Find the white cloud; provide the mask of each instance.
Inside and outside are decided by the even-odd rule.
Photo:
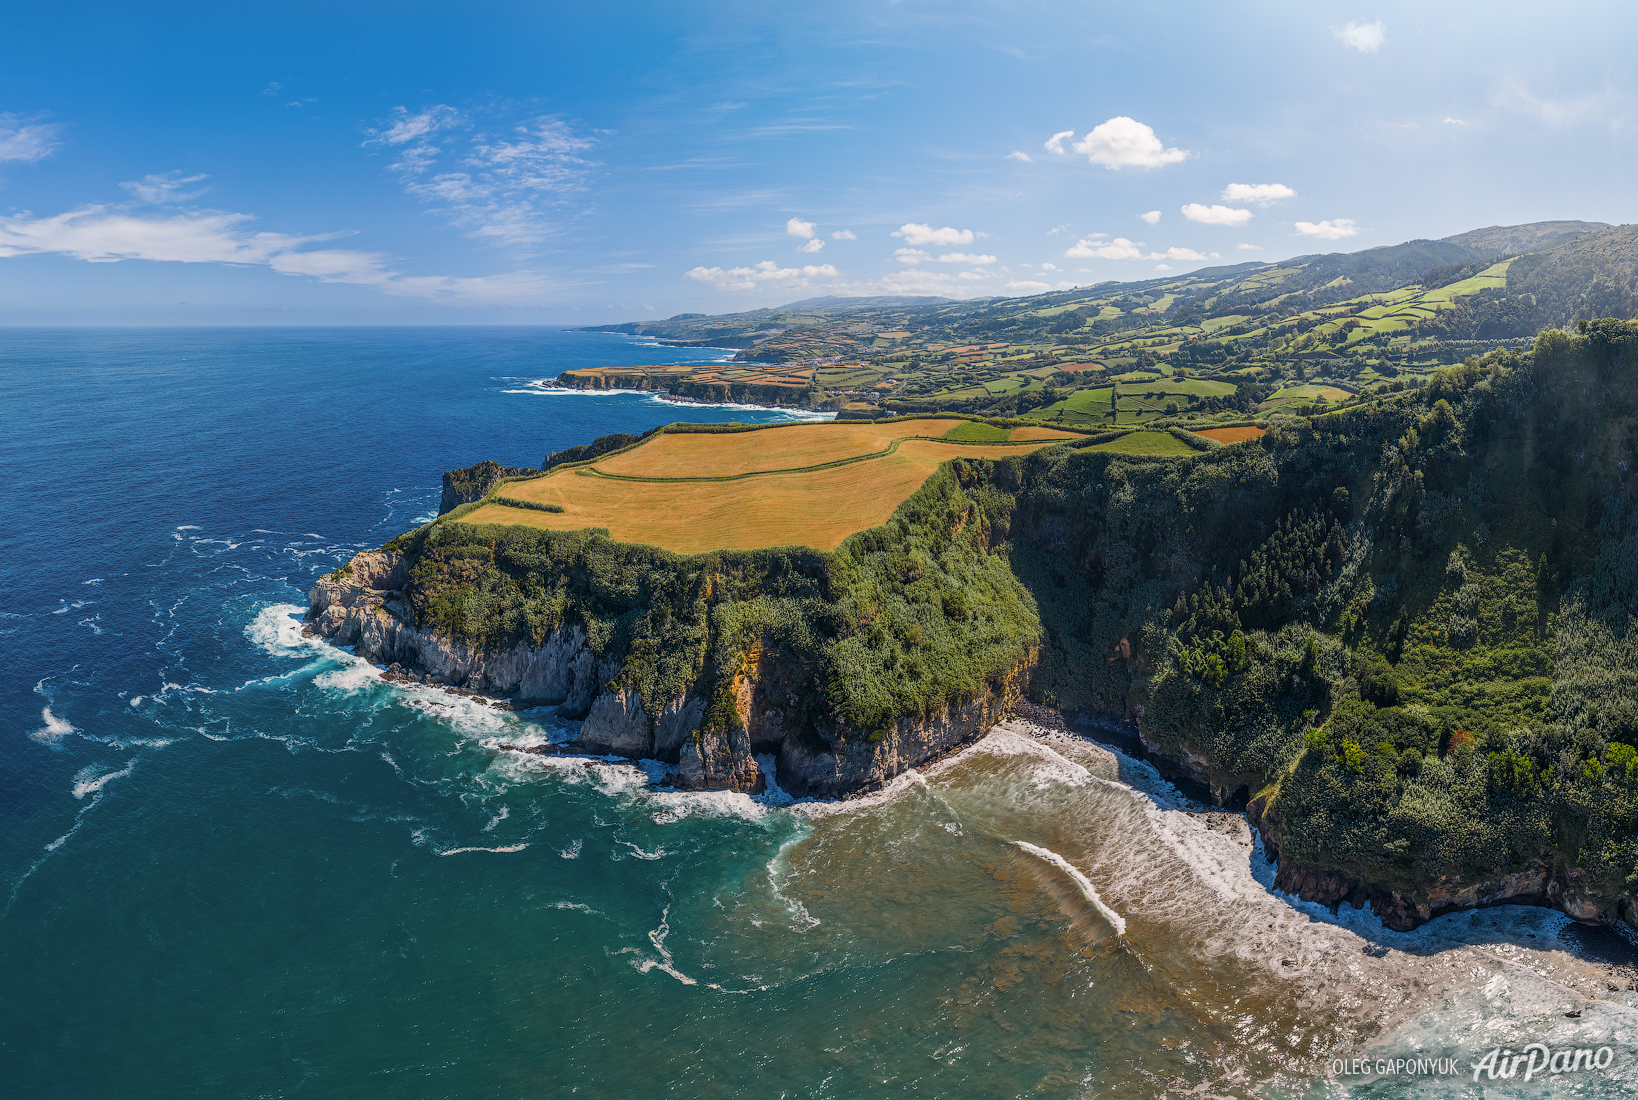
[[[1070,232],[1073,228],[1072,223],[1063,223],[1048,231],[1047,235],[1055,235],[1059,233]],[[1102,236],[1102,234],[1094,234],[1094,236]]]
[[[833,232],[831,235],[834,240],[845,240],[852,241],[857,239],[856,235],[851,231],[846,229]]]
[[[20,116],[8,113],[0,113],[0,163],[8,161],[26,163],[37,161],[49,155],[61,142],[57,139],[61,128],[54,124],[39,123],[35,120],[40,116]]]
[[[1065,252],[1065,257],[1078,258],[1094,258],[1115,260],[1134,259],[1142,259],[1141,243],[1136,244],[1125,238],[1118,237],[1105,244],[1100,244],[1091,236],[1080,241]]]
[[[1008,159],[1015,160],[1026,163],[1033,163],[1033,158],[1021,151],[1015,150],[1006,155],[1003,159]]]
[[[1043,144],[1044,149],[1056,155],[1064,155],[1063,143],[1065,139],[1073,138],[1075,131],[1071,130],[1056,133]]]
[[[1339,218],[1315,223],[1303,221],[1296,222],[1295,227],[1300,235],[1328,240],[1337,240],[1357,235],[1362,230],[1350,219]]]
[[[1196,203],[1185,204],[1181,209],[1183,216],[1188,220],[1204,224],[1227,226],[1241,225],[1250,220],[1253,215],[1249,210],[1231,208],[1220,205],[1207,206]]]
[[[1045,262],[1040,265],[1042,270],[1047,271],[1056,271],[1060,269],[1057,266],[1049,262]]]
[[[930,254],[923,250],[911,248],[900,248],[895,251],[895,259],[902,264],[917,265],[931,258]]]
[[[1025,294],[1045,292],[1053,289],[1052,284],[1036,281],[1014,281],[1006,284],[1007,290]]]
[[[974,265],[982,265],[993,264],[997,262],[997,257],[991,255],[971,254],[955,252],[940,255],[937,260],[942,263],[956,263]]]
[[[720,291],[749,291],[768,286],[796,289],[807,288],[811,279],[822,277],[835,278],[840,273],[830,264],[789,268],[781,268],[773,261],[764,261],[752,267],[740,267],[725,269],[718,267],[696,267],[683,274],[687,279],[707,284]]]
[[[800,253],[818,253],[824,248],[825,244],[823,240],[815,238],[807,241],[796,250]]]
[[[141,202],[153,205],[184,202],[199,197],[206,189],[184,193],[182,188],[208,178],[204,174],[182,177],[180,171],[173,171],[162,174],[151,174],[138,181],[126,181],[119,185],[133,195]]]
[[[817,228],[816,223],[810,222],[797,217],[791,217],[786,224],[786,232],[788,236],[806,240],[811,240],[815,238]]]
[[[411,116],[404,108],[396,108],[384,128],[372,130],[363,145],[399,149],[398,157],[388,168],[403,179],[406,192],[430,205],[428,212],[440,214],[478,240],[520,251],[544,241],[555,231],[547,208],[564,203],[565,196],[583,190],[593,163],[578,155],[594,143],[574,133],[560,118],[539,116],[511,125],[503,136],[480,133],[467,140],[462,150],[449,132],[472,129],[472,119],[448,105],[436,105]],[[455,169],[423,179],[441,158],[453,153]]]
[[[1187,158],[1190,152],[1175,148],[1166,149],[1151,127],[1125,116],[1117,116],[1099,125],[1071,148],[1088,157],[1089,162],[1114,170],[1129,167],[1151,168],[1179,162]]]
[[[1249,184],[1229,183],[1223,191],[1221,197],[1225,202],[1240,203],[1256,203],[1266,206],[1272,202],[1294,197],[1296,193],[1291,187],[1277,183]]]
[[[1173,270],[1170,264],[1161,263],[1156,265],[1155,270],[1163,272]]]
[[[1241,243],[1236,246],[1237,250],[1246,251],[1259,251],[1263,250],[1262,246],[1246,243]]]
[[[332,238],[338,234],[298,235],[251,231],[251,215],[213,211],[178,212],[161,217],[144,217],[106,206],[90,206],[40,219],[25,215],[0,218],[0,258],[54,253],[90,262],[145,261],[263,266],[282,274],[312,278],[322,282],[369,286],[388,294],[472,305],[541,305],[560,285],[545,275],[527,271],[468,278],[404,275],[390,268],[390,258],[380,253],[343,249],[302,250],[305,245]]]
[[[1368,24],[1350,21],[1341,28],[1332,28],[1333,35],[1347,46],[1358,50],[1362,53],[1375,53],[1385,41],[1384,27],[1380,19]]]
[[[889,235],[896,237],[902,237],[908,245],[915,246],[932,245],[941,246],[964,245],[970,244],[974,239],[974,232],[970,230],[958,230],[951,227],[933,228],[928,224],[907,223]]]
[[[1178,247],[1170,247],[1163,253],[1151,253],[1148,258],[1153,259],[1167,259],[1183,261],[1203,261],[1209,258],[1215,258],[1215,253],[1210,257],[1195,250]]]
[[[1160,210],[1154,210],[1137,215],[1138,218],[1151,226],[1156,225],[1162,216]]]
[[[1447,116],[1442,120],[1444,124],[1448,124],[1460,126],[1466,126],[1465,120],[1449,116]]]

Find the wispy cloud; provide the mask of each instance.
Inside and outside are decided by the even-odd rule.
[[[1351,21],[1339,28],[1332,27],[1332,34],[1345,45],[1355,49],[1362,53],[1374,53],[1378,51],[1385,40],[1385,30],[1383,22],[1379,19],[1369,24]]]
[[[138,181],[126,181],[119,185],[143,203],[152,205],[169,204],[190,201],[205,193],[205,188],[186,192],[182,189],[208,178],[203,174],[184,177],[178,169],[164,174],[151,174]]]
[[[1528,84],[1518,79],[1506,78],[1492,100],[1496,105],[1533,117],[1551,126],[1570,127],[1593,123],[1603,124],[1612,129],[1619,128],[1632,113],[1633,101],[1631,96],[1610,86],[1575,96],[1541,96],[1534,93]]]
[[[414,113],[398,107],[381,127],[372,130],[363,145],[398,151],[388,169],[402,178],[406,191],[479,241],[526,253],[549,238],[557,231],[552,218],[572,194],[583,191],[596,164],[581,155],[595,143],[556,116],[537,116],[513,124],[498,133],[476,132],[472,116],[442,103]],[[446,163],[453,171],[434,171]]]
[[[342,234],[300,235],[252,231],[250,214],[213,211],[189,211],[160,216],[139,216],[121,208],[93,205],[51,216],[35,217],[26,213],[0,219],[0,258],[48,254],[63,255],[89,262],[147,261],[265,267],[282,274],[328,282],[368,286],[388,294],[472,305],[543,305],[563,285],[543,274],[524,271],[477,277],[421,276],[405,275],[393,268],[390,257],[380,253],[337,248],[310,249],[305,246],[332,239]]]
[[[1007,154],[1004,159],[1015,160],[1026,163],[1033,163],[1033,158],[1021,151],[1015,150]]]
[[[851,241],[858,239],[852,231],[843,229],[835,231],[831,234],[832,239],[840,241],[842,240]]]
[[[60,145],[60,129],[59,125],[40,122],[41,115],[23,116],[0,112],[0,162],[30,163],[44,158]]]
[[[992,255],[971,254],[956,252],[940,255],[937,260],[942,263],[957,263],[967,265],[988,265],[997,263],[997,257]]]

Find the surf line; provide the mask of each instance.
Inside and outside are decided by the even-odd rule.
[[[1053,851],[1022,841],[1013,841],[1017,847],[1061,869],[1073,879],[1083,895],[1110,924],[1118,937],[1125,937],[1126,924],[1123,918],[1104,903],[1093,885],[1084,874],[1063,857]]]

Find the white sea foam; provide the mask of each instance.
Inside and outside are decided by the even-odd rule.
[[[561,858],[570,860],[579,858],[582,850],[583,843],[581,838],[575,838],[568,846],[558,851]]]
[[[271,656],[290,656],[325,648],[325,644],[320,640],[303,634],[300,619],[306,609],[294,604],[272,604],[261,609],[245,628],[245,635]]]
[[[811,833],[811,829],[804,829],[783,843],[766,865],[768,881],[771,895],[784,906],[792,921],[792,927],[803,934],[822,923],[812,916],[803,903],[784,894],[781,889],[789,877],[788,852]]]
[[[648,933],[648,938],[660,956],[658,960],[640,957],[633,964],[639,972],[645,974],[654,969],[658,969],[668,974],[685,985],[697,985],[697,981],[681,972],[675,967],[673,957],[664,944],[670,930],[668,922],[669,904],[662,911],[661,919],[658,927]],[[633,949],[623,949],[627,953],[638,953]]]
[[[56,744],[62,737],[79,732],[70,722],[63,718],[54,715],[50,706],[42,708],[43,726],[29,734],[32,739],[43,744]]]
[[[509,817],[509,807],[502,805],[499,813],[494,815],[484,827],[482,831],[489,831],[493,830],[495,826]]]
[[[203,529],[197,525],[180,525],[174,529],[180,531],[191,530],[198,530]]]
[[[588,914],[602,916],[602,912],[582,903],[565,901],[559,901],[552,904],[550,908],[562,910],[568,910],[581,911]]]
[[[453,848],[435,852],[440,856],[449,856],[457,854],[473,852],[506,853],[515,853],[525,849],[529,846],[526,842],[512,845],[493,847],[486,847],[470,846]]]
[[[88,765],[75,774],[72,790],[73,797],[78,800],[83,799],[86,795],[100,792],[111,780],[130,775],[135,765],[135,758],[118,770],[104,770],[107,766],[99,764]]]
[[[1090,880],[1070,862],[1056,852],[1022,841],[1014,841],[1016,846],[1058,867],[1068,874],[1076,884],[1082,894],[1111,925],[1119,937],[1126,934],[1126,924],[1123,918],[1104,903]]]

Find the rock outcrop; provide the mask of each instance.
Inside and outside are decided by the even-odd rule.
[[[1528,860],[1521,869],[1489,879],[1462,881],[1448,875],[1409,893],[1332,868],[1306,866],[1280,859],[1274,883],[1275,889],[1335,909],[1345,902],[1358,910],[1368,904],[1388,928],[1408,932],[1447,912],[1504,905],[1528,905],[1558,909],[1580,922],[1608,926],[1621,919],[1638,926],[1632,908],[1594,894],[1585,872],[1573,868],[1566,873],[1544,857]],[[1266,816],[1267,803],[1260,797],[1249,804],[1246,815],[1263,839],[1265,850],[1272,860],[1279,856],[1279,836]]]
[[[463,504],[470,503],[480,500],[489,493],[502,478],[536,474],[540,471],[529,468],[504,467],[492,461],[485,461],[470,467],[446,472],[443,476],[443,488],[438,515],[443,515]]]
[[[411,582],[404,558],[392,550],[360,552],[347,567],[321,579],[309,593],[308,630],[374,663],[399,667],[408,679],[507,698],[522,706],[553,705],[559,718],[582,721],[573,751],[658,760],[676,766],[674,783],[683,789],[761,792],[767,782],[756,757],[774,757],[780,786],[795,796],[839,797],[879,788],[908,769],[924,764],[980,737],[1016,704],[1034,660],[1020,662],[989,692],[922,717],[900,717],[886,731],[851,731],[829,714],[808,668],[799,663],[753,653],[730,686],[729,705],[707,724],[707,700],[688,693],[669,700],[656,716],[647,713],[638,690],[623,682],[620,663],[593,653],[579,626],[560,627],[539,644],[525,642],[501,652],[483,652],[417,624],[405,596]]]

